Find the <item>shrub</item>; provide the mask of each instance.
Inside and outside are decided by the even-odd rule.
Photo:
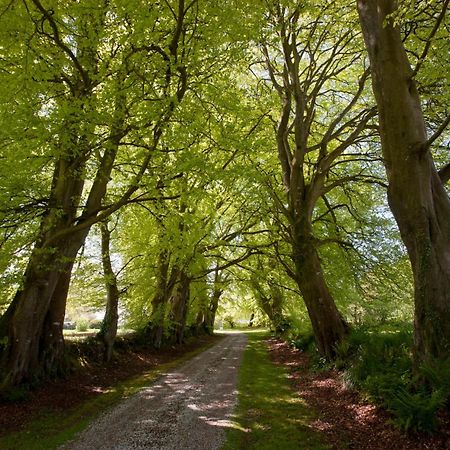
[[[394,422],[401,428],[408,432],[409,430],[430,432],[436,429],[437,423],[437,413],[444,404],[445,400],[441,391],[434,391],[430,395],[420,392],[412,393],[403,388],[394,391],[390,391],[385,400],[387,407],[395,416]]]
[[[299,332],[295,335],[290,331],[289,343],[299,349],[311,353],[311,369],[316,371],[327,370],[333,366],[344,371],[343,377],[346,384],[361,390],[373,401],[382,406],[392,413],[394,423],[405,431],[432,432],[438,424],[437,415],[440,409],[450,402],[450,358],[444,361],[433,361],[421,367],[415,376],[412,367],[412,356],[411,351],[413,342],[411,325],[389,323],[379,327],[360,327],[353,329],[348,339],[338,344],[335,349],[336,359],[331,363],[319,355],[315,348],[312,332]]]
[[[402,326],[396,331],[382,327],[378,329],[360,328],[355,330],[350,336],[350,360],[345,362],[347,369],[344,377],[347,383],[365,391],[372,400],[383,406],[394,415],[394,423],[404,430],[421,431],[431,432],[436,428],[438,412],[450,398],[450,358],[446,361],[427,365],[420,368],[417,377],[413,375],[411,354],[412,342],[412,332],[409,327]]]
[[[315,350],[315,339],[312,333],[305,332],[300,334],[293,335],[289,341],[290,345],[299,350],[306,352],[311,352]]]
[[[450,357],[442,361],[433,361],[421,366],[419,370],[419,376],[426,384],[431,391],[440,391],[446,403],[450,405]]]
[[[94,320],[89,322],[89,329],[101,330],[100,329],[102,328],[103,322],[102,320]]]
[[[84,332],[88,330],[88,322],[85,320],[81,320],[77,322],[76,326],[76,330],[79,332]]]
[[[224,321],[226,322],[229,327],[233,329],[235,326],[235,322],[233,316],[229,315],[224,317]]]

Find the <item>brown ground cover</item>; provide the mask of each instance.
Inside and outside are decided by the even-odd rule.
[[[175,347],[169,347],[159,350],[142,347],[134,350],[130,345],[120,349],[113,361],[107,365],[101,364],[101,354],[95,350],[82,356],[83,364],[70,375],[63,379],[53,380],[30,392],[25,399],[17,401],[8,401],[0,399],[0,436],[24,428],[29,421],[39,416],[41,412],[68,410],[95,396],[100,395],[119,382],[138,376],[158,367],[159,365],[173,361],[184,354],[221,338],[220,336],[205,336],[190,340],[188,343]]]
[[[448,416],[442,418],[442,424],[438,432],[431,436],[426,434],[405,434],[389,423],[390,415],[385,411],[364,400],[360,394],[345,387],[338,372],[334,370],[318,373],[314,373],[309,370],[310,364],[309,358],[306,354],[291,347],[285,342],[272,338],[266,341],[272,361],[278,364],[286,366],[289,371],[289,377],[295,390],[318,414],[318,419],[312,423],[312,427],[323,433],[326,441],[331,445],[334,450],[348,449],[381,450],[391,449],[400,450],[446,450],[450,449],[450,421]]]

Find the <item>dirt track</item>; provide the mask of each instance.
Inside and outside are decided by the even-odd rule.
[[[223,444],[226,429],[230,424],[232,412],[237,398],[236,388],[238,371],[247,339],[245,334],[233,334],[226,337],[217,344],[181,366],[171,371],[151,385],[121,403],[94,422],[71,443],[62,448],[71,450],[112,449],[159,449],[164,450],[183,449],[198,450],[218,449]]]

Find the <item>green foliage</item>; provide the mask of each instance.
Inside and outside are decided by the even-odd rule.
[[[393,414],[395,423],[404,430],[423,431],[431,432],[437,427],[437,414],[450,397],[449,387],[450,365],[448,361],[421,367],[416,376],[413,372],[411,359],[412,337],[411,326],[395,323],[382,327],[362,327],[355,329],[350,336],[349,343],[343,350],[344,359],[340,359],[341,363],[341,368],[345,368],[344,378],[348,385],[361,389],[374,401],[384,407]]]
[[[291,345],[297,349],[303,351],[307,352],[312,351],[315,349],[315,339],[313,333],[311,332],[312,333],[298,334],[297,334],[290,339],[289,340],[290,345]]]
[[[234,328],[236,324],[233,316],[232,315],[228,315],[223,318],[223,319],[228,326],[228,327],[232,329]]]
[[[394,422],[401,428],[407,431],[412,430],[416,431],[429,432],[435,430],[437,423],[437,412],[445,405],[445,399],[441,391],[434,391],[430,393],[419,392],[413,393],[402,387],[386,391],[385,399],[385,403],[387,407],[395,416]]]
[[[336,346],[336,359],[331,363],[319,355],[316,349],[312,332],[307,330],[289,335],[289,342],[297,348],[311,355],[311,370],[320,371],[336,368],[342,371],[344,381],[348,387],[360,390],[366,394],[369,399],[382,406],[392,413],[394,424],[406,431],[420,431],[429,432],[434,431],[438,423],[437,414],[446,404],[450,404],[450,358],[443,361],[434,361],[420,367],[417,373],[413,372],[411,355],[412,343],[412,325],[400,322],[389,322],[378,326],[362,326],[353,328],[349,337]]]
[[[76,330],[79,332],[85,332],[88,330],[89,326],[89,322],[86,320],[78,320],[76,326]]]
[[[428,386],[428,388],[434,391],[441,391],[447,403],[450,404],[450,356],[446,360],[436,360],[423,364],[419,369],[419,376]]]

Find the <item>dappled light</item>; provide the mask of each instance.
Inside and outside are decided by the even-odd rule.
[[[164,375],[156,383],[144,388],[101,418],[77,438],[67,449],[86,449],[89,445],[97,449],[108,449],[111,444],[110,438],[118,427],[122,433],[114,439],[114,445],[123,446],[134,445],[165,449],[177,448],[208,449],[216,448],[223,442],[225,429],[234,428],[233,408],[237,400],[237,392],[235,388],[238,372],[237,367],[246,343],[246,335],[240,334],[225,338],[213,347]],[[229,360],[237,361],[235,365],[228,365]]]
[[[270,339],[268,345],[271,357],[274,362],[286,366],[289,370],[289,378],[298,396],[317,412],[318,416],[310,422],[310,427],[325,434],[329,442],[336,448],[358,448],[372,450],[384,450],[388,448],[393,448],[401,450],[420,449],[446,449],[450,440],[450,433],[445,427],[435,437],[425,434],[418,436],[409,436],[402,433],[392,425],[386,425],[391,421],[389,416],[386,412],[365,400],[360,394],[345,387],[340,374],[334,370],[323,370],[315,373],[310,371],[310,357],[304,353],[289,347],[286,343],[275,339]]]
[[[450,83],[449,34],[450,0],[76,0],[2,0],[0,8],[0,448],[90,449],[233,450],[355,449],[438,450],[450,448]]]

